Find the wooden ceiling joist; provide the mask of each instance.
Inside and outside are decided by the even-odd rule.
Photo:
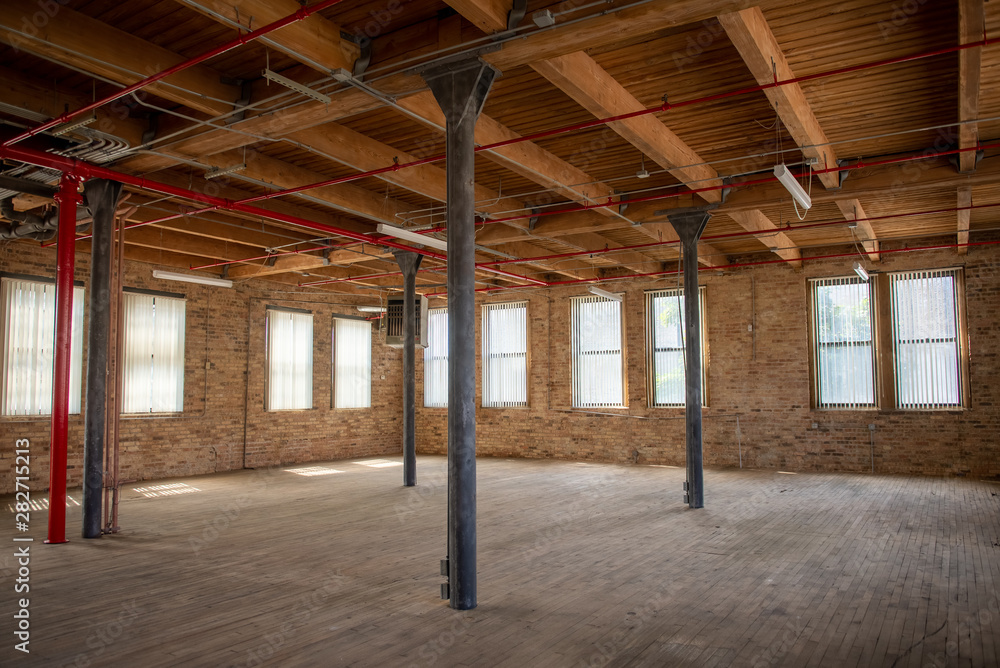
[[[977,124],[969,122],[978,120],[982,69],[982,47],[977,47],[959,51],[958,102],[958,116],[961,123],[958,131],[960,149],[967,149],[977,147],[979,139],[979,129]],[[980,41],[984,38],[985,24],[985,13],[984,0],[958,0],[959,22],[958,43],[963,44]],[[976,167],[976,158],[975,151],[966,151],[959,154],[959,167],[962,172],[972,172]]]

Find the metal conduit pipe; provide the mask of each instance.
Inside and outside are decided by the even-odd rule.
[[[498,292],[515,289],[520,290],[539,287],[561,287],[580,284],[597,284],[637,278],[657,278],[679,274],[678,270],[666,270],[657,272],[635,273],[605,278],[587,279],[578,279],[548,282],[543,286],[499,286],[477,289],[476,292]],[[857,257],[859,253],[855,252],[818,255],[789,259],[780,258],[760,261],[736,263],[710,267],[700,267],[698,271],[720,271],[728,269],[757,266],[853,257]],[[1000,244],[1000,240],[992,241],[942,244],[926,246],[894,249],[880,249],[879,254],[906,253],[993,245]],[[447,292],[426,293],[427,298],[446,296]]]
[[[220,198],[140,177],[125,174],[102,166],[94,165],[74,159],[20,147],[0,146],[0,158],[19,161],[59,170],[79,178],[104,178],[142,189],[169,195],[173,195],[208,204],[213,208],[241,212],[310,229],[338,235],[357,241],[399,250],[411,251],[440,260],[446,260],[447,256],[441,253],[396,242],[387,237],[378,238],[365,234],[248,205],[241,202]],[[483,269],[504,277],[537,285],[545,285],[544,281],[525,277],[493,268]]]
[[[253,41],[262,36],[294,23],[305,19],[317,12],[339,3],[343,0],[322,0],[308,7],[304,7],[289,15],[196,56],[156,73],[118,91],[74,111],[65,113],[47,122],[4,141],[1,146],[9,147],[23,140],[67,122],[76,116],[96,109],[119,98],[143,88],[162,79]]]

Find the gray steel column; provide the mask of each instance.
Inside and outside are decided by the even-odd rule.
[[[84,538],[96,538],[102,535],[102,502],[104,478],[104,452],[106,428],[106,396],[108,372],[111,291],[110,287],[115,208],[122,188],[120,183],[95,178],[86,182],[84,189],[87,205],[93,218],[90,285],[89,290],[89,315],[85,428],[83,501],[82,510],[82,534]]]
[[[448,471],[448,593],[451,607],[463,611],[477,606],[476,553],[475,383],[475,320],[474,127],[497,71],[477,59],[439,66],[422,73],[447,120],[446,168],[447,172],[447,235],[448,253],[447,276],[449,320]]]
[[[416,314],[414,306],[416,300],[415,277],[423,256],[417,253],[408,251],[395,251],[394,255],[404,276],[403,361],[403,472],[404,486],[416,486],[415,429],[415,360]]]
[[[700,307],[698,276],[697,244],[712,214],[705,212],[698,211],[672,214],[667,217],[683,243],[684,302],[685,306],[686,402],[686,446],[687,492],[686,499],[690,508],[702,508],[704,504],[703,460],[702,445],[702,384],[700,364],[701,356]]]

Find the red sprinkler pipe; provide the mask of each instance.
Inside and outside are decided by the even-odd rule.
[[[309,17],[317,12],[339,3],[343,0],[323,0],[308,7],[304,7],[291,14],[192,58],[184,61],[143,79],[102,99],[94,101],[75,111],[65,113],[49,121],[5,141],[0,146],[7,147],[66,122],[78,115],[93,110],[171,75],[179,72],[253,41],[262,36]]]
[[[665,112],[674,109],[711,102],[778,87],[844,74],[948,54],[967,49],[995,44],[998,40],[983,39],[982,41],[867,63],[789,79],[781,80],[701,97],[672,104],[666,103],[629,113],[570,125],[476,147],[474,152],[487,151],[511,145],[598,126],[645,115]],[[246,203],[256,202],[323,187],[345,183],[444,160],[445,154],[409,161],[314,183],[251,197],[240,201]],[[192,213],[205,213],[217,207],[209,207]],[[167,218],[160,221],[148,221],[139,225],[145,225],[172,219]],[[22,137],[16,137],[3,145],[19,141]]]
[[[858,257],[858,251],[853,252],[832,254],[786,259],[782,258],[708,267],[699,267],[699,271],[715,271],[745,267],[851,257]],[[667,270],[663,271],[629,274],[605,278],[589,279],[579,279],[549,282],[545,287],[561,287],[578,284],[596,284],[628,279],[661,277],[678,274],[678,270]],[[978,242],[943,244],[937,245],[891,249],[880,249],[879,254],[885,254],[915,252],[992,245],[1000,244],[1000,240]],[[513,289],[522,290],[539,286],[498,286],[478,289],[475,292],[496,292]],[[447,291],[425,294],[427,298],[445,296]]]
[[[241,212],[331,234],[335,234],[356,241],[396,249],[414,252],[440,260],[447,261],[447,256],[441,253],[396,242],[387,237],[376,238],[369,235],[252,206],[239,202],[213,196],[123,173],[104,167],[69,158],[22,147],[0,146],[0,159],[9,159],[54,169],[83,178],[103,178],[116,181],[142,189],[201,202],[221,209]],[[544,286],[546,282],[493,268],[483,269],[511,279]]]
[[[74,175],[64,173],[55,199],[59,206],[58,237],[55,302],[56,306],[55,348],[51,416],[48,536],[46,543],[55,544],[65,543],[68,427],[74,283],[75,239],[77,205],[83,201],[77,190],[81,180]]]

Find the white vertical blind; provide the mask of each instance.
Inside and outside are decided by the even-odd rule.
[[[124,295],[124,358],[122,412],[127,413],[183,412],[185,321],[186,301],[181,299],[127,292]]]
[[[334,362],[334,407],[339,408],[367,408],[371,406],[371,325],[368,321],[342,318],[335,318],[333,334]]]
[[[649,384],[652,406],[671,407],[686,406],[686,366],[684,294],[682,288],[646,292],[648,371],[650,375]],[[704,295],[704,288],[699,288],[701,327],[701,355],[700,366],[702,379],[703,397],[707,396],[705,368],[706,349]]]
[[[267,312],[268,367],[268,410],[307,409],[312,408],[313,326],[313,314],[270,309]]]
[[[812,280],[814,311],[814,352],[816,364],[816,390],[818,408],[872,408],[876,406],[875,395],[874,351],[872,331],[873,309],[870,284],[857,277],[843,277]]]
[[[428,345],[424,350],[424,407],[447,407],[448,403],[448,308],[438,308],[428,310]]]
[[[958,331],[957,269],[895,273],[890,275],[890,289],[893,312],[893,336],[897,406],[906,409],[929,409],[962,406],[960,357]]]
[[[598,296],[573,297],[571,301],[572,321],[572,355],[573,407],[625,407],[624,397],[621,302],[609,300]]]
[[[527,407],[527,302],[487,304],[483,306],[483,407]]]
[[[0,280],[0,329],[4,336],[1,398],[2,416],[51,414],[55,326],[55,284],[24,279],[4,278]],[[83,287],[75,287],[73,299],[70,379],[70,413],[81,412],[84,291]]]

